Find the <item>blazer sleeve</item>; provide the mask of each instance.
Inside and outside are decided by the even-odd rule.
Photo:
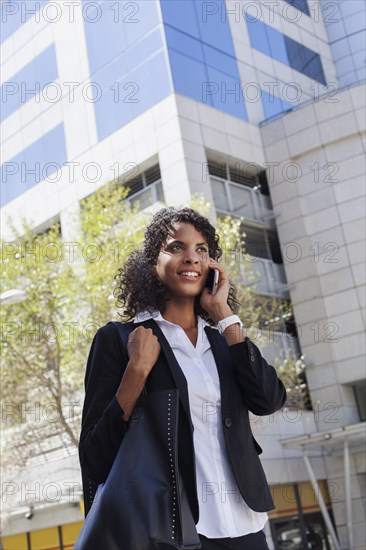
[[[271,414],[281,408],[285,404],[286,398],[286,389],[284,385],[277,375],[275,368],[267,363],[267,361],[263,358],[259,349],[247,336],[243,342],[229,346],[230,352],[239,384],[241,388],[244,401],[248,409],[253,413],[261,416]]]
[[[129,423],[123,419],[123,411],[115,396],[128,361],[128,355],[121,342],[116,328],[112,324],[108,324],[96,331],[90,350],[87,363],[85,382],[85,397],[82,416],[82,424],[79,445],[79,457],[82,470],[89,480],[97,484],[102,483],[106,480],[124,435],[128,428]]]

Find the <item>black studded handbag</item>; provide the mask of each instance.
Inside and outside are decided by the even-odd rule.
[[[130,418],[129,427],[123,438],[119,449],[106,481],[97,488],[92,505],[87,515],[73,550],[161,550],[170,548],[183,549],[200,549],[201,545],[183,485],[178,465],[178,441],[179,395],[178,389],[170,389],[151,392],[146,392],[146,386],[136,403]],[[123,344],[126,345],[126,335],[122,323],[116,322]]]

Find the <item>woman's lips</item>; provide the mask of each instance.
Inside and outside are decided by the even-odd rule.
[[[196,276],[188,275],[178,274],[179,276],[188,281],[196,281],[200,280],[201,276],[201,275]]]

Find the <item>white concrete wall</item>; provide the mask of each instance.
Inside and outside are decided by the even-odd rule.
[[[358,422],[359,418],[352,384],[364,378],[365,352],[365,199],[365,140],[364,85],[358,85],[342,91],[327,101],[308,104],[277,120],[262,126],[262,135],[267,162],[275,164],[269,183],[274,210],[278,214],[277,225],[288,282],[296,285],[290,293],[298,328],[300,344],[307,364],[307,376],[316,419],[316,430],[323,431]],[[326,479],[338,488],[332,506],[342,547],[348,548],[345,509],[344,469],[342,456],[324,456]],[[364,549],[364,488],[365,464],[356,453],[351,460],[352,486],[352,505],[354,517],[354,533],[356,548]]]
[[[324,24],[327,32],[329,44],[335,65],[340,86],[343,87],[360,82],[364,81],[366,77],[365,56],[366,34],[365,23],[366,13],[366,6],[365,2],[358,0],[335,0],[330,3],[325,0],[321,0],[320,5],[323,15]]]
[[[270,188],[275,211],[278,215],[277,226],[284,257],[288,282],[297,285],[291,293],[297,324],[300,329],[300,342],[307,361],[312,363],[308,375],[313,401],[319,400],[322,405],[333,402],[340,408],[335,413],[339,426],[358,421],[352,390],[345,385],[362,379],[364,374],[363,365],[365,349],[364,328],[365,282],[362,275],[364,261],[365,239],[364,223],[365,197],[363,156],[365,145],[363,86],[357,86],[343,91],[332,98],[334,102],[321,102],[305,106],[261,128],[267,162],[275,162]]]

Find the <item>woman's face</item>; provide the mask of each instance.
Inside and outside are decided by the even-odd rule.
[[[193,298],[199,294],[203,290],[208,274],[209,249],[207,239],[189,223],[180,222],[173,224],[175,229],[172,236],[168,235],[167,239],[163,244],[157,260],[157,273],[159,277],[170,292],[172,296]]]

